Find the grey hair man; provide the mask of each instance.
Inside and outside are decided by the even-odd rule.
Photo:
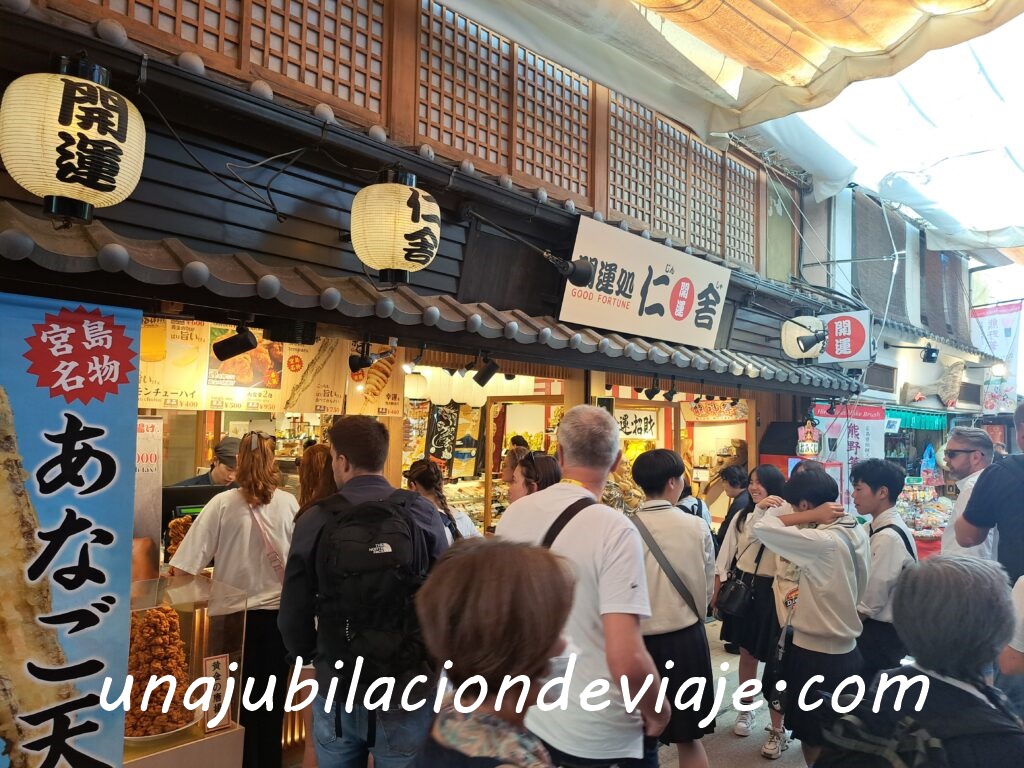
[[[989,531],[984,541],[974,546],[964,547],[956,542],[956,522],[963,514],[968,505],[976,483],[984,470],[993,462],[994,446],[990,436],[984,429],[968,427],[956,427],[951,430],[944,453],[946,468],[956,481],[959,493],[950,520],[943,533],[942,544],[942,554],[962,554],[995,561],[997,554],[997,532],[994,528]]]
[[[639,622],[650,615],[642,546],[638,530],[622,513],[600,502],[608,477],[622,459],[618,424],[606,410],[591,406],[576,406],[565,414],[556,433],[562,482],[517,500],[504,512],[497,526],[497,535],[515,541],[546,546],[572,563],[576,579],[574,603],[565,629],[577,658],[569,681],[566,707],[546,711],[530,708],[525,726],[544,741],[556,765],[637,766],[657,763],[657,736],[669,721],[669,707],[655,711],[660,676],[644,644]],[[582,708],[580,697],[592,680],[628,681],[630,692],[639,691],[650,674],[652,683],[633,712],[627,711],[621,689],[614,682],[605,699],[611,704],[596,711]]]

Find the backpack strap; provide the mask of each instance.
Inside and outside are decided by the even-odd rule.
[[[542,547],[550,549],[555,540],[568,523],[582,510],[598,503],[594,498],[586,497],[578,500],[574,502],[559,515],[549,528],[541,542]]]
[[[882,531],[891,529],[898,533],[903,542],[908,553],[912,558],[913,560],[917,561],[917,556],[913,547],[909,539],[903,529],[894,524],[890,524],[871,531],[869,538]]]

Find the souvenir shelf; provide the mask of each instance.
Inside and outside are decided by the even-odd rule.
[[[950,499],[939,495],[935,486],[926,485],[921,477],[908,477],[903,491],[899,496],[896,507],[916,538],[924,541],[940,539],[952,513],[953,503]]]

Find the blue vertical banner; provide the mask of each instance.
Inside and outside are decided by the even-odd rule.
[[[123,765],[124,710],[106,711],[99,704],[104,678],[113,678],[112,699],[127,674],[138,386],[137,370],[140,311],[0,293],[0,588],[4,593],[0,637],[0,768],[34,768],[45,765],[90,768]]]

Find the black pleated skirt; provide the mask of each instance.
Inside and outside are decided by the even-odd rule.
[[[740,575],[747,584],[753,583],[753,600],[745,615],[738,618],[723,615],[720,637],[722,641],[728,643],[736,643],[760,661],[766,661],[771,657],[780,629],[772,587],[774,578],[770,576],[753,576],[739,571]]]
[[[713,719],[703,727],[699,725],[714,709],[714,680],[708,643],[703,621],[689,627],[668,633],[644,636],[645,644],[663,679],[668,679],[666,699],[672,708],[669,724],[659,738],[665,744],[694,741],[714,731],[715,723]],[[705,680],[703,692],[695,709],[692,705],[680,710],[675,704],[676,695],[688,680],[701,678]],[[694,682],[679,696],[683,704],[688,704],[694,697],[697,688]],[[667,661],[675,662],[670,670],[666,666]]]

